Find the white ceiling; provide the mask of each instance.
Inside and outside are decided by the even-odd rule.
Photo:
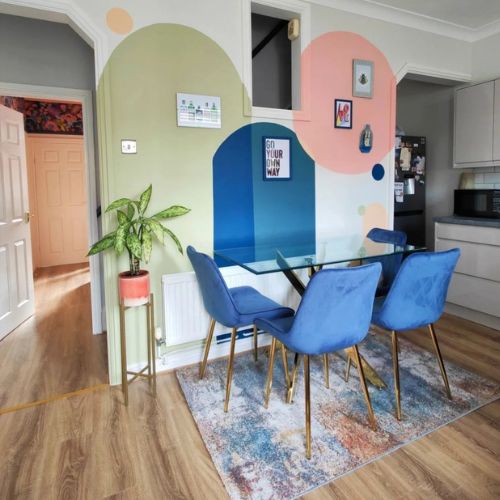
[[[481,29],[490,24],[500,20],[500,0],[363,0],[367,3],[391,7],[400,10],[457,25],[466,28],[477,30]]]

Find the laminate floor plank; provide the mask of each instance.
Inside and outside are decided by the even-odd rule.
[[[157,399],[152,397],[147,382],[138,380],[130,388],[130,405],[124,408],[120,387],[108,387],[39,406],[0,416],[0,498],[12,500],[93,499],[125,500],[162,499],[224,499],[228,496],[201,438],[174,373],[163,373],[158,376]],[[307,500],[344,499],[500,499],[500,401],[497,400],[450,424],[304,496]],[[500,333],[445,314],[436,327],[446,363],[452,362],[500,381],[497,368],[500,364]],[[27,394],[56,389],[59,372],[70,378],[69,386],[78,384],[86,375],[73,376],[64,367],[48,370]],[[105,373],[105,359],[98,348],[97,359],[82,362],[78,368],[94,373]],[[432,350],[429,335],[423,331],[403,333],[404,337],[428,350]],[[70,338],[63,338],[58,349],[71,358],[85,343],[71,345]],[[15,360],[33,353],[33,346],[9,346]],[[43,329],[61,325],[60,319],[46,316]],[[12,399],[11,390],[17,390],[16,383],[10,389],[2,382],[3,398]],[[52,351],[43,338],[34,336],[44,353]],[[20,378],[25,384],[31,379],[20,374]],[[64,305],[72,312],[71,300]]]

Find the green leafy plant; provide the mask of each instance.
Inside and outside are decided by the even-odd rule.
[[[173,240],[179,252],[184,253],[181,244],[176,235],[162,224],[163,220],[184,215],[191,210],[187,208],[176,204],[149,217],[145,215],[152,195],[152,184],[141,194],[139,200],[132,200],[128,198],[121,198],[111,203],[106,209],[106,213],[116,210],[118,226],[116,230],[106,235],[92,246],[87,255],[93,255],[113,247],[117,255],[121,255],[125,249],[129,253],[130,275],[139,275],[140,261],[149,262],[152,253],[153,237],[164,245],[166,236]]]

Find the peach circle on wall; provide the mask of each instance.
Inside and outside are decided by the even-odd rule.
[[[382,204],[378,203],[373,203],[364,207],[364,211],[362,215],[363,219],[363,234],[366,235],[371,229],[375,227],[384,229],[388,229],[388,213],[386,209]],[[357,213],[360,213],[359,208]]]
[[[109,10],[106,15],[106,21],[108,26],[110,30],[117,34],[125,35],[131,32],[133,27],[133,20],[131,16],[125,9],[116,7]]]
[[[331,32],[323,35],[312,41],[302,54],[301,63],[301,88],[302,110],[294,112],[294,127],[302,145],[315,161],[325,167],[337,172],[349,174],[358,174],[368,172],[390,152],[394,144],[395,116],[395,96],[396,80],[391,68],[383,53],[362,36],[348,32]],[[373,62],[374,85],[372,98],[352,97],[352,71],[354,59],[368,60]],[[334,99],[352,100],[352,129],[334,128]],[[367,123],[371,127],[373,135],[373,145],[370,153],[361,153],[359,146],[361,132]]]

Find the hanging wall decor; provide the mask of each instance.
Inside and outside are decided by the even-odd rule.
[[[290,144],[290,138],[268,137],[264,137],[263,140],[264,164],[264,180],[287,180],[291,179]]]
[[[221,101],[220,97],[177,93],[177,126],[182,127],[209,128],[221,128]]]
[[[353,96],[368,98],[373,98],[373,89],[374,67],[372,61],[354,59],[353,62],[352,91]]]
[[[334,119],[334,124],[335,128],[352,129],[352,100],[335,99],[335,103],[334,108],[335,112]]]
[[[368,153],[372,150],[373,142],[373,133],[369,124],[366,124],[361,132],[360,136],[359,147],[361,153]]]

